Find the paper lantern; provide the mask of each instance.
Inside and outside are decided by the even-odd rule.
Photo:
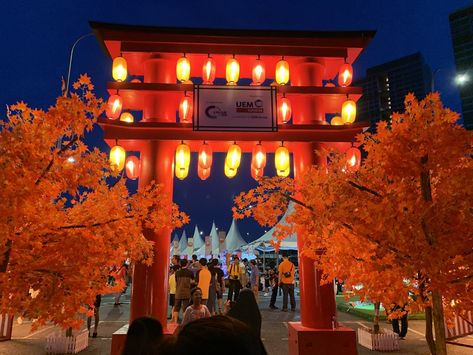
[[[355,147],[352,147],[347,150],[346,155],[346,162],[347,170],[353,172],[358,170],[360,166],[361,162],[361,153],[359,149]]]
[[[210,57],[208,57],[204,63],[203,65],[202,72],[202,76],[203,84],[212,85],[215,79],[216,68],[215,61]]]
[[[356,118],[356,104],[353,100],[348,100],[343,103],[342,108],[342,119],[345,124],[350,124],[354,122]]]
[[[264,168],[266,164],[266,153],[265,149],[260,142],[254,147],[253,151],[252,156],[251,166],[256,168],[257,169],[264,169]]]
[[[123,112],[120,116],[120,121],[126,122],[128,123],[132,123],[134,122],[134,118],[132,114],[129,112]]]
[[[277,175],[280,177],[285,177],[289,176],[290,170],[289,166],[286,170],[277,170]]]
[[[115,145],[115,146],[111,148],[109,158],[111,170],[117,172],[121,171],[124,167],[125,163],[126,152],[124,148],[118,145]]]
[[[140,169],[140,161],[138,157],[134,156],[130,156],[126,159],[125,166],[127,179],[135,180],[139,177]]]
[[[211,168],[212,164],[212,151],[211,146],[204,142],[201,147],[199,151],[198,164],[199,167],[206,170]]]
[[[287,148],[283,146],[279,146],[281,147],[278,147],[275,153],[275,165],[277,172],[278,176],[284,176],[280,174],[283,174],[290,169],[290,159],[289,152]],[[287,175],[283,175],[288,176],[288,172]]]
[[[231,178],[235,177],[237,173],[237,169],[234,169],[227,166],[227,164],[225,164],[224,171],[225,175],[229,178]]]
[[[241,148],[235,143],[229,147],[226,157],[225,162],[225,163],[228,168],[235,170],[239,167],[241,159]]]
[[[292,114],[292,108],[291,103],[289,99],[285,97],[283,97],[279,100],[278,105],[277,116],[278,122],[279,124],[283,124],[288,122],[291,118]]]
[[[198,169],[198,175],[201,180],[206,180],[210,175],[210,168],[208,169],[203,169],[199,164]]]
[[[175,156],[175,171],[176,177],[182,180],[186,177],[187,177],[189,168],[190,160],[190,149],[188,145],[184,143],[180,143],[176,149]]]
[[[188,96],[184,96],[181,100],[179,106],[179,118],[181,122],[188,122],[192,121],[193,113],[193,105],[192,98]]]
[[[118,95],[111,95],[108,100],[107,102],[107,106],[105,112],[106,116],[110,119],[114,120],[119,118],[122,110],[123,103],[122,98]]]
[[[255,168],[252,164],[251,169],[251,175],[253,179],[258,180],[262,177],[263,177],[264,171],[264,169],[261,169]]]
[[[339,116],[335,116],[331,119],[330,124],[333,125],[342,125],[344,124],[342,118]]]
[[[127,62],[124,57],[119,56],[121,57],[117,57],[113,60],[112,69],[112,75],[113,79],[119,82],[124,81],[126,80],[127,76]]]
[[[289,74],[289,65],[287,61],[283,59],[281,59],[281,60],[277,62],[275,75],[277,84],[282,85],[284,85],[288,83],[290,75]]]
[[[348,86],[352,83],[353,73],[353,69],[351,65],[347,63],[345,63],[340,67],[338,75],[338,82],[339,86],[344,87]]]
[[[238,61],[234,58],[231,58],[227,60],[226,67],[226,75],[227,85],[237,85],[238,80],[239,78],[240,66]]]
[[[185,82],[189,80],[190,76],[190,61],[185,55],[178,59],[176,66],[176,74],[177,80],[181,82]]]
[[[258,57],[253,65],[252,72],[252,85],[261,85],[264,83],[265,79],[265,66],[263,61]]]

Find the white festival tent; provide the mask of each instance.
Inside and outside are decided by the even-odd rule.
[[[210,234],[211,242],[211,247],[212,255],[214,256],[219,255],[220,251],[220,243],[218,234],[214,220],[213,222]]]
[[[193,254],[197,254],[195,253],[205,244],[200,235],[200,233],[197,225],[196,225],[194,230],[193,239]]]
[[[233,219],[232,223],[225,240],[226,245],[225,249],[229,252],[233,252],[239,250],[240,250],[247,244],[243,238],[241,236],[237,226],[236,223],[235,219]]]
[[[188,242],[185,230],[184,230],[180,239],[179,246],[180,255],[186,255],[188,246]]]
[[[275,249],[270,243],[271,240],[276,241],[274,234],[277,225],[275,225],[267,232],[262,236],[249,244],[248,245],[248,250],[256,250],[262,252],[274,252]],[[290,236],[282,240],[280,244],[280,250],[291,250],[298,251],[297,242],[297,236],[295,233]],[[294,203],[290,202],[287,209],[285,213],[281,219],[278,223],[285,223],[286,216],[294,211]]]
[[[179,238],[177,234],[175,234],[173,239],[171,241],[170,250],[170,254],[171,258],[173,255],[179,255]]]

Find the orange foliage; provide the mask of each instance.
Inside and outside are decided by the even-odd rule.
[[[34,320],[34,328],[50,321],[65,327],[79,327],[82,321],[79,313],[86,313],[85,304],[93,305],[96,294],[112,293],[121,287],[110,288],[106,284],[109,268],[129,257],[135,262],[152,263],[153,243],[143,238],[143,228],[158,230],[164,226],[178,227],[188,222],[188,217],[174,206],[170,217],[168,204],[159,185],[153,184],[130,196],[125,181],[110,170],[107,156],[96,149],[90,150],[82,140],[84,132],[91,131],[105,104],[91,92],[93,86],[88,75],[82,75],[74,87],[78,91],[67,97],[59,97],[55,105],[47,111],[32,109],[22,102],[9,107],[6,122],[1,123],[0,144],[0,273],[0,313],[14,313]],[[113,177],[118,181],[111,186],[109,179]]]
[[[288,194],[301,199],[289,219],[300,233],[298,237],[304,239],[305,248],[302,252],[313,257],[324,272],[323,282],[330,282],[335,277],[346,282],[346,288],[352,289],[362,297],[382,302],[388,307],[392,304],[406,304],[409,291],[415,297],[410,302],[410,310],[418,310],[432,305],[431,291],[439,291],[443,297],[447,316],[454,311],[458,313],[473,308],[473,184],[472,134],[457,124],[458,114],[444,108],[437,93],[433,93],[420,102],[411,94],[406,96],[404,114],[394,114],[391,124],[379,122],[376,134],[365,133],[356,138],[368,155],[357,172],[346,171],[344,156],[333,152],[323,152],[330,155],[330,165],[311,167],[300,181],[263,179],[258,187],[236,197],[234,215],[239,218],[247,210],[260,224],[273,225],[286,208]],[[282,231],[280,238],[291,233]]]

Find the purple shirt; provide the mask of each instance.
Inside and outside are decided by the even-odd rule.
[[[250,280],[251,286],[253,286],[257,285],[257,278],[259,277],[260,273],[258,267],[255,265],[251,267]]]

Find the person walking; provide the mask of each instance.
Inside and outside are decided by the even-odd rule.
[[[241,269],[238,256],[234,255],[232,263],[228,271],[229,279],[229,283],[228,300],[232,301],[233,300],[237,301],[239,294],[241,287],[242,289],[241,278]]]
[[[276,269],[277,268],[271,268],[269,271],[269,279],[272,292],[271,291],[271,296],[269,308],[275,310],[273,309],[278,309],[278,308],[275,304],[277,298],[278,288],[278,273]]]
[[[256,337],[260,338],[261,333],[261,329],[262,319],[260,311],[253,292],[249,289],[243,289],[239,294],[238,300],[231,308],[227,313],[227,316],[229,316],[239,320],[246,324],[251,330]]]
[[[202,290],[198,287],[192,289],[191,294],[192,305],[188,306],[184,313],[183,320],[180,326],[183,326],[192,321],[203,318],[212,317],[206,305],[202,304]]]
[[[260,273],[255,259],[254,259],[250,261],[250,285],[255,297],[256,303],[259,303],[259,291],[260,277]]]
[[[222,270],[218,259],[213,259],[212,263],[213,263],[214,270],[216,274],[216,295],[217,299],[218,311],[219,314],[223,314],[224,308],[223,299],[223,295],[225,291],[225,282],[224,278],[225,276],[223,270]]]
[[[123,286],[122,290],[118,292],[115,296],[114,302],[114,306],[117,306],[121,304],[120,301],[121,295],[125,293],[127,289],[127,272],[128,266],[124,261],[121,266],[116,272],[114,276],[115,280],[115,284],[116,283],[122,282],[124,286]]]
[[[397,315],[397,317],[391,319],[392,328],[394,333],[398,334],[400,339],[404,340],[407,334],[408,328],[408,313],[405,309],[406,305],[402,307],[398,305],[396,305],[392,308],[391,313],[395,312],[397,313],[404,312],[401,314]],[[399,320],[401,323],[401,329],[399,326]]]
[[[199,259],[200,269],[197,273],[196,275],[196,279],[197,287],[201,288],[202,298],[202,304],[206,305],[209,297],[209,292],[211,280],[211,274],[207,266],[207,260],[204,258]]]
[[[101,303],[101,296],[102,295],[98,294],[95,299],[93,307],[94,319],[94,330],[92,335],[93,339],[97,337],[97,333],[99,321],[99,311]],[[90,333],[92,318],[91,316],[88,316],[87,321],[87,327],[90,337]]]
[[[191,288],[194,278],[194,274],[187,268],[188,264],[187,259],[181,259],[181,269],[175,272],[176,286],[176,291],[175,302],[173,310],[172,318],[171,322],[176,323],[178,322],[179,313],[182,305],[183,310],[188,305],[191,295]]]
[[[283,260],[279,266],[279,284],[283,292],[283,304],[282,311],[287,312],[288,302],[288,295],[290,299],[291,311],[295,311],[296,307],[295,297],[294,290],[294,283],[295,267],[293,263],[288,259],[288,255],[285,251],[282,255],[283,256]]]

